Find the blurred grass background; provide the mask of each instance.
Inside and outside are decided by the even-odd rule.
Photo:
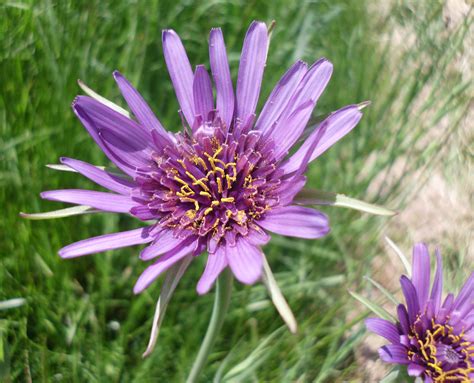
[[[298,57],[311,62],[324,55],[335,65],[334,75],[315,112],[322,115],[350,103],[373,100],[358,128],[310,166],[309,185],[323,190],[336,191],[403,211],[423,192],[425,183],[439,170],[443,179],[472,204],[471,185],[465,180],[472,171],[472,131],[462,127],[471,108],[472,83],[468,73],[456,64],[465,53],[468,33],[472,31],[472,13],[470,9],[456,22],[446,18],[446,4],[438,1],[381,3],[361,0],[269,1],[98,1],[2,1],[0,28],[0,199],[3,213],[0,226],[0,378],[7,382],[183,382],[204,334],[212,308],[213,293],[199,298],[194,289],[204,265],[204,257],[195,261],[181,281],[169,307],[155,352],[146,360],[140,359],[148,338],[160,281],[140,296],[132,296],[132,285],[146,265],[138,260],[136,247],[65,262],[56,253],[65,244],[92,236],[136,227],[137,220],[113,215],[82,216],[53,221],[26,221],[19,218],[19,211],[37,212],[59,208],[58,204],[39,200],[39,191],[60,188],[94,188],[92,184],[77,175],[49,170],[43,165],[58,162],[59,156],[69,156],[97,164],[106,164],[106,159],[71,113],[70,104],[79,91],[76,81],[78,77],[103,95],[124,106],[110,72],[117,68],[135,84],[165,126],[176,131],[181,127],[177,105],[162,55],[160,29],[173,28],[180,34],[193,64],[208,63],[207,35],[211,27],[222,26],[235,80],[243,37],[251,20],[276,21],[260,100],[264,100],[281,75]],[[201,381],[280,381],[285,382],[364,381],[364,359],[357,356],[365,335],[359,321],[367,314],[347,293],[347,289],[368,291],[362,276],[372,274],[373,257],[381,254],[380,236],[394,225],[394,234],[408,249],[411,236],[405,219],[396,224],[355,212],[334,208],[325,210],[332,220],[332,234],[323,240],[309,241],[275,237],[265,250],[280,285],[299,322],[299,333],[294,337],[283,326],[262,285],[236,286],[224,328]],[[472,222],[455,228],[468,232],[462,241],[443,243],[451,286],[457,289],[472,266]],[[13,297],[26,299],[22,306],[6,309],[5,302]],[[381,280],[399,279],[390,271]],[[415,210],[414,229],[419,218]]]

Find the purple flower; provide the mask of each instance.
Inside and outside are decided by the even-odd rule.
[[[288,151],[297,144],[332,73],[332,64],[325,59],[320,59],[310,66],[298,60],[283,76],[274,89],[257,118],[256,111],[269,43],[268,31],[265,23],[254,21],[247,32],[242,51],[235,94],[231,78],[223,36],[220,29],[212,29],[209,39],[209,53],[212,78],[202,64],[193,71],[180,38],[172,29],[163,31],[162,40],[165,59],[180,107],[184,128],[181,133],[174,134],[167,132],[138,92],[118,71],[113,75],[134,117],[116,105],[93,93],[94,97],[78,96],[73,103],[74,112],[103,152],[125,174],[121,176],[75,159],[62,158],[60,162],[110,191],[111,193],[87,190],[58,190],[42,192],[41,196],[46,199],[87,206],[100,211],[130,214],[143,221],[152,222],[149,226],[125,232],[104,235],[76,242],[59,250],[60,257],[70,258],[138,244],[150,244],[139,255],[143,261],[154,261],[139,278],[134,288],[135,294],[143,291],[161,274],[178,262],[184,262],[207,251],[207,265],[197,287],[198,294],[207,293],[223,269],[229,267],[240,282],[251,285],[261,277],[264,256],[260,247],[270,241],[268,231],[283,235],[310,239],[325,236],[330,230],[327,216],[319,211],[296,204],[293,200],[307,182],[304,173],[308,164],[353,129],[361,118],[360,105],[347,106],[331,114],[309,136],[291,156]]]
[[[389,321],[378,318],[370,318],[366,320],[366,325],[369,330],[387,339],[391,343],[380,348],[379,353],[382,360],[389,363],[408,365],[408,375],[422,378],[426,382],[474,382],[474,273],[471,274],[456,298],[450,293],[442,302],[442,260],[439,251],[436,251],[437,267],[432,286],[430,292],[430,257],[427,246],[423,244],[416,244],[413,249],[412,278],[402,276],[400,280],[403,293],[406,301],[406,305],[401,304],[397,306],[398,322],[394,324]]]

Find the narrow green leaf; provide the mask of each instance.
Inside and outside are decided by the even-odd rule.
[[[396,305],[400,304],[399,303],[393,294],[392,294],[380,284],[368,276],[365,276],[363,277],[367,280],[373,285],[383,294],[391,301]]]
[[[291,333],[296,333],[297,329],[297,323],[295,318],[276,281],[274,277],[270,267],[267,261],[265,255],[263,258],[263,268],[264,272],[262,278],[264,284],[268,291],[270,297],[277,310],[284,321],[287,325]]]
[[[119,170],[115,168],[108,167],[102,166],[94,166],[97,168],[105,171],[115,176],[120,177],[124,179],[130,180],[131,178],[126,175]],[[66,165],[62,164],[47,164],[46,167],[55,170],[78,173],[76,170]]]
[[[241,362],[236,365],[230,370],[226,374],[223,379],[223,382],[241,382],[246,380],[249,376],[251,374],[269,358],[271,354],[269,351],[269,346],[271,341],[273,340],[281,333],[282,327],[273,332],[272,334],[267,337]]]
[[[118,105],[100,95],[87,86],[87,85],[80,80],[77,80],[78,84],[81,88],[86,94],[112,109],[121,114],[129,118],[130,118],[130,113]]]
[[[385,240],[389,246],[395,253],[398,256],[402,263],[407,273],[407,276],[410,277],[412,272],[411,269],[411,265],[407,258],[396,244],[387,236],[384,236]]]
[[[388,320],[392,322],[396,322],[396,318],[394,317],[383,308],[377,304],[374,303],[357,293],[350,291],[348,292],[356,299],[379,317]]]
[[[174,265],[166,272],[165,279],[162,286],[160,295],[157,301],[150,337],[149,342],[145,351],[142,355],[143,358],[149,356],[155,347],[161,325],[170,299],[180,280],[190,263],[193,257],[192,256],[188,256]]]
[[[84,214],[98,213],[100,211],[88,206],[79,205],[77,206],[56,210],[48,212],[34,213],[26,213],[20,212],[20,216],[25,219],[34,220],[55,219]]]
[[[392,371],[383,378],[380,382],[381,383],[394,383],[396,382],[399,375],[399,371],[397,370],[393,370],[395,371]]]
[[[0,310],[5,310],[19,307],[25,304],[26,303],[26,299],[22,298],[14,298],[12,299],[7,300],[3,301],[0,301]]]
[[[50,168],[50,169],[62,171],[71,172],[77,173],[77,171],[73,169],[66,165],[62,164],[47,164],[46,167]]]
[[[311,189],[307,189],[299,193],[296,199],[296,202],[303,205],[328,205],[344,207],[365,212],[373,215],[390,216],[396,215],[397,212],[375,204],[372,204],[346,196],[342,194]]]

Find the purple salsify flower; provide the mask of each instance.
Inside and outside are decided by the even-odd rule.
[[[426,245],[421,243],[415,245],[413,250],[412,273],[411,279],[405,276],[400,279],[401,286],[407,305],[400,304],[397,308],[398,320],[395,324],[387,320],[378,318],[370,318],[366,320],[366,325],[369,330],[387,339],[391,343],[380,348],[379,353],[382,360],[389,363],[407,365],[409,376],[419,377],[425,382],[474,382],[474,273],[471,274],[456,298],[450,293],[442,302],[442,260],[439,251],[436,252],[437,267],[430,293],[430,256]]]
[[[184,262],[207,251],[207,265],[197,287],[198,294],[207,293],[219,275],[227,266],[241,283],[252,284],[261,277],[264,256],[260,247],[269,241],[268,231],[283,235],[304,238],[320,238],[330,231],[327,215],[311,208],[297,205],[293,200],[307,182],[304,173],[308,164],[353,129],[361,118],[360,105],[347,106],[329,115],[291,156],[288,152],[300,139],[316,104],[332,74],[332,64],[325,59],[320,59],[310,66],[299,60],[282,76],[256,119],[256,111],[269,43],[268,31],[265,23],[254,21],[246,33],[241,56],[236,89],[234,93],[223,36],[220,29],[212,29],[209,40],[209,50],[212,78],[201,64],[193,71],[180,38],[172,29],[163,31],[162,40],[165,59],[181,110],[184,126],[183,132],[175,134],[166,131],[136,89],[118,72],[114,72],[114,77],[134,117],[130,118],[128,112],[100,97],[77,96],[73,104],[74,112],[104,153],[126,176],[120,176],[75,159],[61,158],[62,163],[107,189],[112,193],[86,190],[58,190],[42,192],[41,196],[46,199],[88,206],[100,211],[130,214],[152,224],[143,228],[86,239],[65,247],[58,253],[65,259],[138,244],[150,244],[139,255],[143,261],[154,261],[139,278],[134,288],[135,294],[143,291],[161,274],[178,262]]]

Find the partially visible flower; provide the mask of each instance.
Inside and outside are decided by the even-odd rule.
[[[176,134],[167,132],[138,92],[119,72],[114,72],[114,77],[134,117],[119,107],[95,94],[91,97],[78,96],[73,104],[74,112],[103,152],[125,174],[120,176],[75,159],[62,158],[61,162],[113,193],[86,190],[58,190],[42,192],[41,196],[46,199],[88,206],[100,211],[130,214],[143,221],[152,222],[148,227],[81,240],[58,251],[62,258],[71,258],[132,245],[152,243],[139,254],[143,261],[154,261],[139,278],[134,288],[134,293],[139,293],[149,286],[157,277],[175,264],[186,262],[207,251],[207,265],[197,287],[199,294],[207,293],[223,269],[229,267],[240,282],[250,285],[261,278],[264,261],[261,246],[269,241],[268,231],[289,236],[313,239],[326,235],[330,230],[327,216],[320,211],[297,204],[294,199],[306,183],[305,172],[308,164],[354,128],[361,118],[361,105],[351,105],[338,110],[325,119],[293,154],[288,153],[302,135],[319,98],[330,79],[333,67],[327,59],[320,59],[310,66],[298,60],[283,76],[269,97],[257,119],[256,113],[269,42],[267,27],[263,22],[253,22],[247,32],[242,51],[235,94],[231,78],[223,36],[220,29],[212,29],[209,40],[209,51],[212,79],[202,64],[193,71],[180,38],[172,29],[163,31],[162,40],[165,59],[181,110],[185,130]]]
[[[474,381],[474,273],[471,274],[456,298],[450,292],[442,302],[442,260],[439,251],[436,252],[437,267],[432,286],[430,292],[430,256],[426,245],[421,243],[413,247],[412,274],[411,279],[404,275],[400,279],[401,286],[407,305],[400,304],[397,308],[398,320],[395,324],[382,318],[370,318],[366,320],[366,325],[369,330],[387,339],[391,343],[380,348],[379,353],[382,360],[389,363],[407,365],[409,376],[420,377],[425,383],[440,382],[458,382],[468,383]]]

